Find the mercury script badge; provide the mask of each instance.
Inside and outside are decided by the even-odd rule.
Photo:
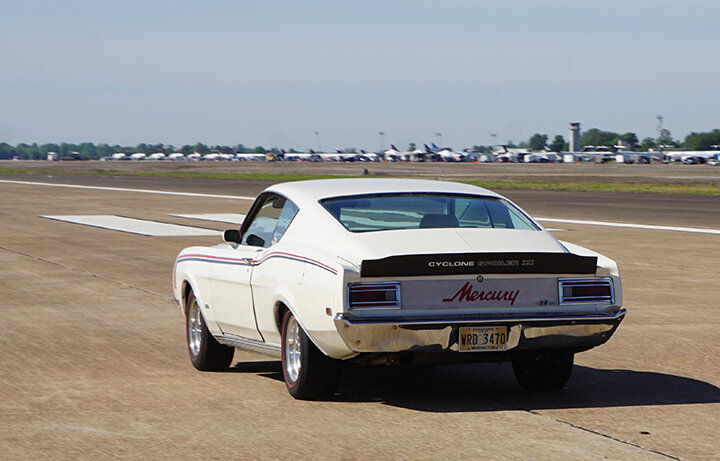
[[[477,279],[478,282],[483,282],[484,278],[482,275],[478,275],[476,279]]]

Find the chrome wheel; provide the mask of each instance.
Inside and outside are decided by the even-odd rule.
[[[300,327],[294,316],[291,316],[288,320],[284,342],[285,366],[286,376],[290,382],[297,382],[300,373],[302,353],[300,342]]]
[[[200,352],[202,341],[202,317],[200,313],[199,306],[195,298],[193,297],[188,307],[188,314],[187,312],[188,320],[187,325],[188,343],[189,349],[192,357],[197,357]]]

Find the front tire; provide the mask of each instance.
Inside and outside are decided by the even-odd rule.
[[[573,368],[574,354],[570,353],[556,353],[548,355],[540,355],[526,359],[516,360],[512,362],[513,370],[517,381],[524,390],[531,391],[556,391],[561,389],[565,386],[569,379]]]
[[[222,371],[228,368],[232,361],[234,353],[234,348],[220,344],[212,335],[207,328],[197,300],[192,290],[188,295],[187,301],[186,318],[186,332],[188,351],[191,362],[196,369],[202,371]]]
[[[288,391],[294,398],[304,400],[315,400],[332,395],[338,386],[340,368],[339,361],[328,357],[314,345],[292,313],[288,310],[284,315],[282,325],[282,365],[284,378]]]

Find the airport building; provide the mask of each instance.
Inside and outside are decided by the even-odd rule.
[[[580,151],[580,124],[581,123],[577,122],[570,123],[569,148],[569,152],[576,152]]]

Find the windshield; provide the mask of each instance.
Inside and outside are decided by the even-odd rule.
[[[540,230],[537,226],[519,210],[505,200],[493,197],[453,194],[423,193],[393,193],[331,198],[319,201],[323,207],[351,232],[360,232],[405,229],[430,228],[490,228]]]

